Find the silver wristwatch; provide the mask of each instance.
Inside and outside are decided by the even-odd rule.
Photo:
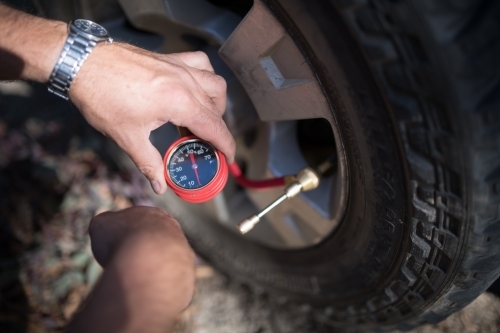
[[[96,45],[101,42],[106,42],[110,43],[113,41],[105,28],[91,21],[82,19],[78,19],[69,23],[68,27],[69,33],[68,37],[49,79],[48,84],[48,90],[53,93],[67,100],[69,99],[69,92],[72,82],[83,63]]]

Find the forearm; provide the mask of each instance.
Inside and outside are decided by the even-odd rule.
[[[61,51],[67,36],[67,25],[62,22],[48,20],[27,14],[8,7],[0,3],[0,80],[10,80],[21,79],[42,82],[47,82],[57,59]]]

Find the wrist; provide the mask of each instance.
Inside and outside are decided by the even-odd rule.
[[[102,68],[108,64],[113,63],[113,60],[110,55],[117,54],[121,51],[120,43],[98,43],[93,50],[88,56],[75,77],[71,85],[71,88],[68,93],[70,100],[81,110],[82,105],[86,99],[91,98],[92,91],[91,87],[95,85],[97,81],[102,79],[100,75]]]
[[[48,80],[48,91],[62,98],[68,100],[71,87],[74,80],[83,65],[98,43],[112,43],[112,39],[105,28],[94,22],[84,19],[77,19],[69,23],[68,29],[69,34]]]

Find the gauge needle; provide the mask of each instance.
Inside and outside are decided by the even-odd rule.
[[[190,154],[190,159],[192,163],[192,167],[195,173],[197,180],[199,184],[200,185],[201,185],[197,169],[198,166],[197,165],[195,162],[195,158],[193,153]]]

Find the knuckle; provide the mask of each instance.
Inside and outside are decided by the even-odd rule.
[[[171,82],[171,79],[168,77],[176,77],[178,80],[183,81],[189,78],[190,74],[188,70],[182,66],[178,64],[173,63],[169,63],[164,66],[165,71],[161,74],[162,80],[163,78],[165,82]]]
[[[211,110],[214,111],[216,111],[216,107],[214,102],[211,97],[210,97],[207,95],[204,96],[203,97],[203,104]]]
[[[225,92],[227,88],[227,84],[225,79],[222,76],[218,75],[213,75],[212,80],[213,80],[213,84],[217,89],[218,91]]]
[[[155,220],[169,226],[179,230],[182,233],[180,226],[176,220],[169,213],[162,209],[157,207],[141,207],[142,209],[141,216],[148,216],[148,219],[153,220]]]
[[[207,63],[210,64],[210,62],[208,56],[205,52],[201,51],[197,51],[193,52],[193,54],[197,59],[199,61],[203,63]]]
[[[137,166],[140,172],[142,173],[149,179],[154,176],[154,174],[155,170],[153,166],[149,165],[139,165]]]
[[[88,231],[91,237],[95,234],[99,232],[101,229],[106,220],[111,213],[108,211],[109,212],[104,212],[97,215],[92,218],[90,222]]]
[[[160,219],[171,216],[168,213],[162,209],[157,207],[141,206],[139,211],[141,215],[147,215],[154,218],[158,218]]]
[[[156,207],[151,207],[156,213],[157,214],[161,216],[164,216],[171,217],[170,214],[169,214],[164,210],[160,208]]]
[[[181,66],[176,66],[175,69],[175,74],[183,81],[187,82],[191,82],[193,79],[191,75],[187,69]]]
[[[152,213],[159,216],[169,216],[169,214],[167,212],[160,208],[156,207],[143,207]]]

